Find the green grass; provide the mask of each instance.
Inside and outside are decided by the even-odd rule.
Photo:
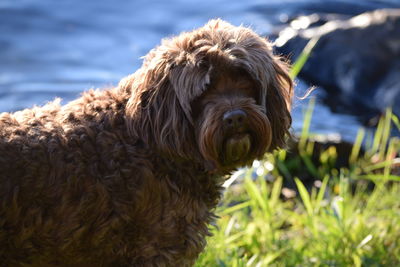
[[[400,266],[400,177],[393,174],[392,167],[394,158],[400,149],[400,142],[398,138],[390,136],[391,127],[400,128],[399,119],[389,111],[381,120],[374,135],[367,135],[365,130],[361,129],[355,141],[349,159],[348,167],[338,169],[334,167],[338,156],[334,147],[329,147],[320,154],[318,165],[311,159],[314,143],[308,130],[311,120],[313,99],[311,105],[305,115],[304,127],[298,143],[299,155],[288,161],[286,151],[280,151],[266,156],[264,161],[255,163],[253,168],[247,170],[242,181],[232,184],[226,189],[223,201],[216,211],[219,216],[216,227],[212,227],[213,236],[208,239],[208,245],[197,261],[196,266],[355,266]],[[305,186],[299,178],[290,176],[295,168],[305,168],[314,179],[319,181],[316,186]],[[285,200],[282,196],[283,183],[291,178],[297,188],[297,196]],[[363,143],[365,152],[361,153]]]

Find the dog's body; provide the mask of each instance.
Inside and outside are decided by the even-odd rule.
[[[191,266],[204,247],[209,225],[214,216],[212,210],[218,203],[223,176],[263,155],[267,151],[282,146],[290,124],[289,112],[292,84],[279,60],[273,57],[268,42],[247,29],[216,20],[197,30],[166,41],[147,56],[143,65],[137,72],[121,81],[118,87],[103,91],[89,91],[80,98],[62,107],[56,101],[47,105],[14,113],[2,113],[0,119],[0,266]]]
[[[193,168],[200,168],[191,162],[175,162],[161,157],[142,142],[129,138],[123,111],[127,101],[116,91],[97,91],[84,94],[82,98],[64,107],[59,107],[56,102],[45,107],[2,116],[0,155],[1,199],[0,266],[17,266],[17,262],[39,266],[96,266],[128,266],[132,262],[136,266],[161,266],[166,262],[174,262],[179,266],[189,265],[204,246],[204,237],[207,233],[207,224],[211,219],[210,209],[216,205],[219,194],[216,177],[205,173],[193,172]]]

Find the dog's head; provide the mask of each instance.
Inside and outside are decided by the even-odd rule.
[[[265,152],[283,146],[291,124],[290,107],[292,92],[292,82],[287,73],[285,64],[273,55],[269,42],[246,27],[235,27],[221,20],[212,20],[203,27],[191,32],[182,34],[173,38],[164,40],[160,46],[152,50],[146,57],[141,69],[133,75],[122,81],[120,86],[131,88],[131,97],[128,103],[127,110],[131,134],[143,139],[159,151],[171,157],[196,160],[205,163],[208,168],[219,170],[230,170],[249,163],[253,160],[262,156]]]

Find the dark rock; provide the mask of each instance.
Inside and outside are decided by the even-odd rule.
[[[320,86],[326,90],[325,101],[333,111],[358,115],[361,120],[366,122],[380,114],[388,107],[392,107],[395,114],[400,115],[400,9],[384,9],[361,14],[346,20],[335,20],[329,21],[320,26],[319,15],[302,16],[297,23],[292,21],[291,26],[282,31],[276,42],[276,51],[290,56],[294,62],[309,41],[314,38],[318,38],[318,41],[305,65],[298,76],[311,84]],[[321,19],[326,20],[326,16]]]

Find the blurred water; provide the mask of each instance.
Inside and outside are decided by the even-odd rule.
[[[35,105],[41,105],[57,97],[62,97],[64,103],[78,96],[84,90],[95,87],[105,87],[115,85],[123,77],[133,72],[141,65],[141,58],[153,47],[159,43],[161,38],[199,27],[212,18],[220,17],[236,25],[244,24],[251,27],[261,34],[269,34],[275,24],[303,6],[309,6],[324,1],[276,0],[254,1],[206,0],[187,1],[181,0],[159,1],[146,1],[142,0],[128,1],[119,0],[111,1],[102,0],[92,1],[68,0],[64,1],[44,0],[0,0],[0,111],[13,111]],[[312,131],[320,133],[338,133],[348,140],[352,140],[359,125],[353,117],[334,114],[317,102]],[[294,130],[299,131],[302,120],[302,106],[309,101],[297,101],[294,110]],[[301,95],[306,87],[300,80],[297,95]],[[339,1],[345,3],[352,1]]]

